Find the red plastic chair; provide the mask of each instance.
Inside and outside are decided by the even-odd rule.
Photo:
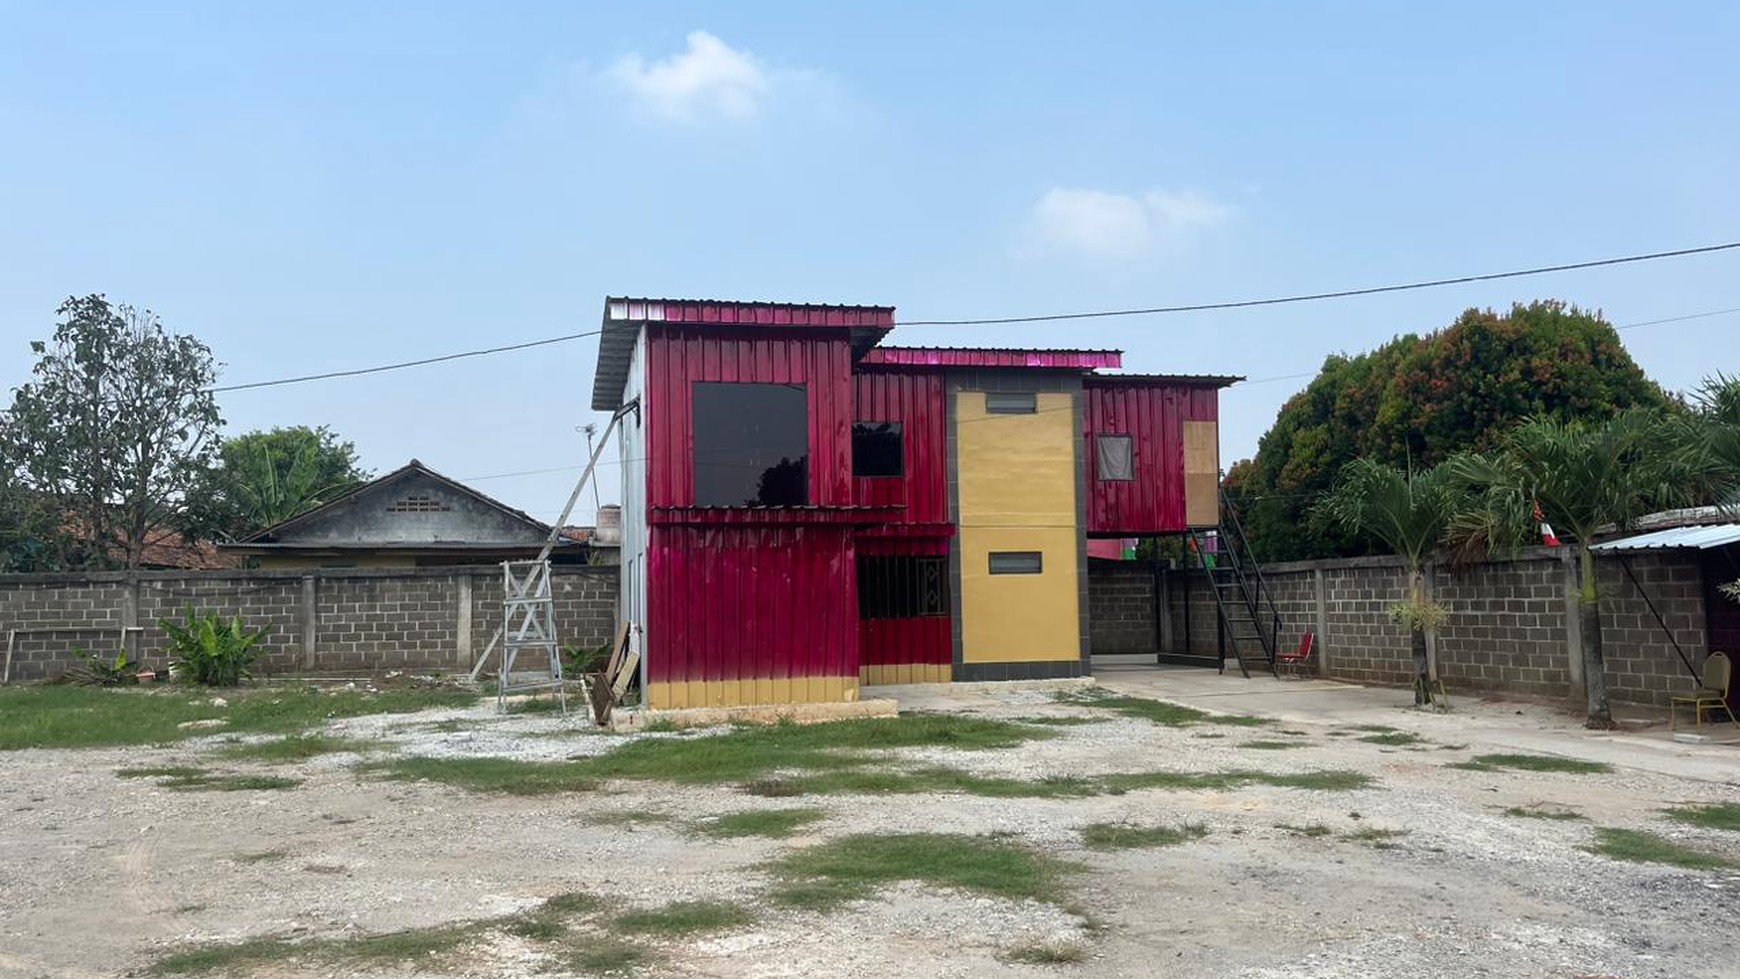
[[[1278,669],[1284,669],[1301,678],[1314,671],[1311,661],[1315,648],[1314,632],[1307,630],[1302,635],[1298,648],[1294,651],[1278,653],[1277,664]]]

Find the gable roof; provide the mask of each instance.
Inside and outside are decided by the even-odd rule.
[[[525,513],[429,468],[416,459],[412,459],[406,465],[351,490],[320,506],[264,529],[225,547],[271,546],[278,543],[277,537],[316,522],[323,517],[355,502],[360,497],[412,474],[419,475],[457,493],[470,498],[546,537],[551,533],[551,527]],[[566,538],[558,538],[558,547],[572,542]]]

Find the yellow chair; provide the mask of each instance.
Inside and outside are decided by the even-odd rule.
[[[1694,709],[1695,727],[1701,728],[1702,716],[1706,710],[1718,710],[1728,715],[1731,722],[1740,726],[1740,722],[1727,702],[1732,682],[1732,667],[1728,656],[1721,652],[1713,652],[1708,657],[1703,669],[1703,677],[1700,688],[1693,694],[1671,696],[1670,704],[1670,730],[1674,729],[1678,706],[1689,705]]]

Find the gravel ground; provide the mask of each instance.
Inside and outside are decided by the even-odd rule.
[[[351,770],[359,755],[338,754],[271,768],[212,759],[219,737],[162,748],[8,753],[0,800],[0,977],[109,976],[136,971],[184,944],[263,936],[339,936],[435,925],[520,911],[555,893],[584,889],[632,907],[703,898],[755,903],[770,880],[760,866],[778,854],[852,832],[1000,833],[1080,865],[1072,910],[904,884],[831,914],[763,908],[758,923],[706,937],[662,943],[646,975],[755,977],[1084,975],[1306,979],[1444,976],[1733,978],[1740,874],[1618,862],[1586,853],[1595,826],[1633,827],[1733,856],[1739,834],[1682,826],[1660,818],[1665,805],[1740,800],[1740,754],[1725,781],[1633,769],[1590,775],[1445,769],[1488,747],[1494,732],[1478,711],[1443,718],[1398,711],[1392,723],[1428,739],[1404,748],[1370,744],[1337,724],[1165,727],[1090,707],[1056,704],[1047,689],[977,689],[954,706],[985,717],[1095,717],[1099,723],[1054,728],[1058,738],[991,753],[921,748],[899,753],[903,760],[1025,779],[1120,772],[1353,769],[1375,777],[1374,787],[1348,793],[1254,786],[1228,791],[1141,791],[1079,799],[998,799],[956,795],[766,799],[724,789],[618,782],[592,792],[527,798],[469,794],[440,784],[377,782]],[[396,752],[441,758],[490,756],[553,760],[607,751],[625,740],[546,713],[497,718],[489,706],[350,719],[331,725],[332,733],[394,742]],[[113,774],[120,767],[180,764],[295,775],[306,782],[287,791],[181,792]],[[725,813],[796,805],[823,807],[828,817],[790,840],[711,839],[690,827]],[[1203,824],[1209,835],[1178,847],[1097,852],[1081,846],[1081,827],[1110,820],[1145,825]],[[383,972],[379,975],[523,976],[562,973],[524,941],[504,940],[438,972]],[[1034,943],[1080,947],[1083,961],[1049,966],[1010,963],[1010,951]],[[1504,808],[1538,804],[1570,806],[1587,821],[1513,818]],[[278,965],[260,976],[356,975],[355,968]],[[1345,836],[1369,828],[1409,831],[1381,848]],[[1286,751],[1245,747],[1260,740],[1304,743]],[[628,812],[664,821],[622,823]]]

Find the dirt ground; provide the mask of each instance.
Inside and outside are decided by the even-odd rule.
[[[619,782],[592,791],[530,797],[478,794],[431,782],[382,782],[357,771],[358,754],[329,754],[291,765],[223,765],[305,779],[294,790],[182,792],[114,773],[122,767],[209,763],[222,735],[162,748],[17,751],[0,757],[0,978],[139,974],[176,948],[260,936],[323,937],[386,932],[514,913],[559,892],[587,891],[632,908],[705,897],[757,905],[756,922],[699,937],[659,940],[640,975],[750,977],[962,977],[1075,975],[1305,979],[1309,977],[1726,977],[1740,975],[1740,873],[1621,862],[1587,852],[1596,827],[1642,828],[1680,843],[1740,858],[1740,834],[1682,825],[1661,817],[1667,805],[1740,801],[1740,748],[1590,734],[1543,708],[1466,703],[1446,717],[1407,710],[1401,693],[1288,686],[1286,699],[1266,703],[1233,684],[1148,670],[1104,675],[1109,688],[1280,718],[1268,727],[1167,726],[1089,706],[1058,703],[1045,684],[892,690],[909,707],[1009,718],[1084,717],[1095,722],[1056,727],[1057,738],[1003,750],[902,749],[904,759],[1023,779],[1161,770],[1186,772],[1356,770],[1376,779],[1370,788],[1340,792],[1255,785],[1226,791],[1141,790],[1081,798],[992,798],[958,794],[763,798],[726,788]],[[769,858],[849,833],[993,833],[1082,865],[1068,880],[1077,900],[1065,907],[901,884],[834,912],[759,907]],[[388,739],[400,755],[558,759],[607,751],[626,740],[550,715],[497,716],[479,707],[352,719],[332,725],[338,735]],[[379,975],[525,976],[565,974],[529,945],[499,941],[439,967],[386,968]],[[694,833],[694,825],[729,812],[819,806],[828,816],[791,839],[717,839]],[[1100,851],[1082,845],[1081,827],[1099,822],[1205,827],[1205,837],[1173,847]],[[1609,761],[1605,774],[1457,770],[1445,764],[1504,749]],[[1082,949],[1080,962],[1023,965],[1010,951],[1036,944]],[[253,975],[359,975],[356,966],[272,964]],[[1419,734],[1421,743],[1393,746],[1362,741],[1361,722]],[[1566,806],[1586,820],[1519,819],[1506,808]],[[1408,831],[1387,841],[1353,838],[1370,829]],[[1305,745],[1286,749],[1248,746],[1279,740]],[[624,822],[622,812],[669,820]]]

